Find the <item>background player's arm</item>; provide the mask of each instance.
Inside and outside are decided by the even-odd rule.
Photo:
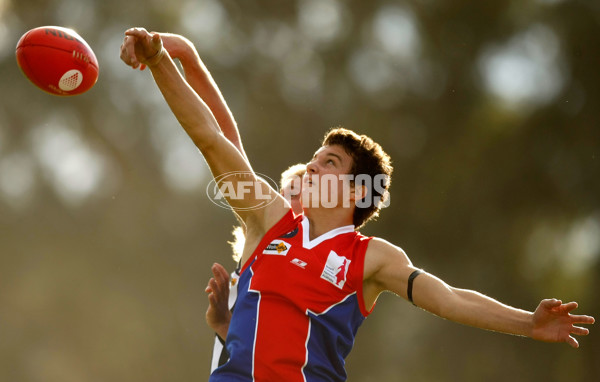
[[[236,121],[225,100],[218,86],[210,73],[202,61],[192,42],[183,36],[175,34],[165,33],[159,33],[162,39],[165,48],[173,59],[178,59],[182,66],[186,81],[207,105],[213,114],[225,137],[230,140],[233,144],[242,154],[246,159],[247,157],[242,144]]]
[[[240,189],[240,182],[249,182],[261,189],[243,193],[243,197],[227,198],[229,203],[246,223],[252,220],[253,234],[261,236],[289,210],[289,205],[277,192],[256,177],[248,161],[222,133],[216,120],[210,109],[180,74],[168,53],[161,57],[162,42],[158,33],[152,34],[141,28],[133,28],[126,31],[126,37],[121,49],[121,58],[127,64],[135,68],[141,63],[147,63],[164,98],[181,125],[202,153],[215,178],[233,172],[241,172],[247,175],[241,179],[232,176],[228,178],[235,190]],[[255,209],[251,208],[262,202],[265,195],[271,198],[280,199],[280,203],[271,203],[265,208]],[[154,62],[156,57],[161,58]]]
[[[414,279],[412,296],[415,305],[441,317],[470,326],[505,333],[530,337],[538,340],[550,342],[565,342],[574,347],[578,347],[578,343],[571,335],[588,335],[588,329],[574,326],[576,324],[590,324],[594,322],[593,317],[574,315],[569,313],[578,306],[574,303],[562,304],[560,300],[551,299],[542,301],[534,312],[517,309],[501,303],[476,291],[461,289],[450,286],[440,279],[428,273],[424,273]],[[404,252],[399,248],[379,239],[374,239],[370,245],[365,262],[365,303],[374,302],[377,294],[385,290],[391,291],[407,299],[408,277],[415,269]]]

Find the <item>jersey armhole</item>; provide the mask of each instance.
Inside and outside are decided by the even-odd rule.
[[[295,215],[290,207],[290,210],[274,225],[267,231],[261,240],[258,245],[254,250],[252,254],[246,261],[241,268],[240,275],[244,272],[256,257],[257,255],[257,251],[260,251],[268,245],[274,238],[291,230],[293,225],[297,219],[301,219],[301,215]]]
[[[357,280],[360,281],[357,285],[356,291],[360,310],[362,314],[365,318],[369,316],[373,311],[375,307],[376,301],[368,310],[365,304],[363,291],[364,273],[364,264],[366,252],[369,243],[372,237],[362,237],[359,244],[360,250],[359,248],[360,257],[358,263],[359,265],[357,271]]]

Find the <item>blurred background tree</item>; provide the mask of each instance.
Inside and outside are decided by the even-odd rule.
[[[206,381],[213,336],[203,321],[207,302],[203,292],[213,261],[234,267],[226,241],[235,222],[230,213],[210,203],[205,192],[210,176],[203,160],[170,113],[147,72],[132,71],[118,60],[124,30],[134,25],[189,36],[216,79],[236,117],[253,168],[276,179],[286,165],[309,160],[328,127],[342,125],[375,138],[394,159],[395,171],[390,206],[363,232],[385,238],[403,247],[415,263],[456,286],[475,289],[510,304],[532,310],[543,297],[580,301],[581,312],[600,316],[599,286],[600,266],[600,72],[600,2],[589,0],[527,0],[474,2],[319,0],[274,1],[192,0],[122,2],[114,0],[0,0],[0,379],[4,381]],[[476,330],[440,320],[388,294],[363,326],[347,365],[350,381],[579,381],[600,379],[600,340],[596,330],[582,340],[580,350]],[[72,27],[94,48],[101,66],[98,84],[85,95],[69,98],[53,97],[35,89],[19,72],[14,55],[15,44],[25,31],[44,24]]]

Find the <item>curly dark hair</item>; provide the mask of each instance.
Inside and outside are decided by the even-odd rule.
[[[384,152],[381,146],[366,135],[359,135],[351,130],[340,127],[336,127],[329,130],[325,136],[322,145],[325,146],[338,145],[344,148],[345,152],[350,155],[353,161],[351,172],[355,179],[359,175],[366,175],[375,181],[370,182],[366,182],[367,189],[366,196],[356,206],[353,217],[353,223],[357,229],[363,226],[368,221],[377,217],[381,208],[386,201],[391,180],[391,176],[393,169],[389,155]]]

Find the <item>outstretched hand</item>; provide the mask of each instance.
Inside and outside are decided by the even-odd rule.
[[[565,342],[574,348],[579,348],[579,343],[572,335],[589,335],[589,329],[574,325],[578,324],[593,324],[595,320],[593,317],[585,315],[574,315],[569,313],[578,307],[577,302],[571,302],[564,304],[560,300],[554,299],[547,299],[540,302],[533,315],[533,325],[531,338],[547,342]]]
[[[141,66],[141,70],[147,65],[152,65],[158,63],[165,53],[160,33],[150,32],[143,28],[129,28],[125,33],[125,37],[120,49],[120,57],[123,62],[135,69]]]
[[[229,275],[227,271],[222,265],[215,263],[211,269],[214,277],[210,279],[208,284],[205,290],[208,295],[209,302],[209,306],[206,312],[206,318],[207,324],[223,339],[227,338],[226,337],[231,317],[231,312],[228,305],[229,295]]]

